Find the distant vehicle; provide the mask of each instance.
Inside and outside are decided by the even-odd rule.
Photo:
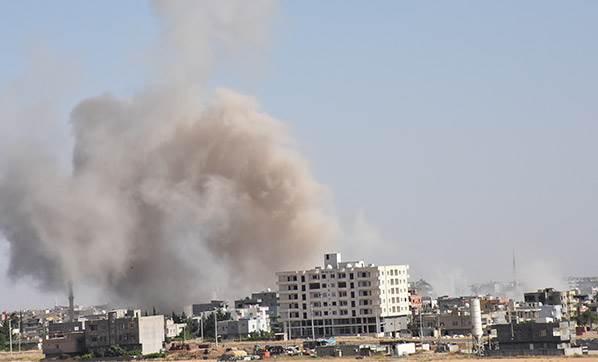
[[[286,351],[287,355],[291,356],[295,356],[300,354],[301,353],[299,348],[296,346],[288,346],[287,348],[286,346]]]
[[[282,346],[274,345],[276,346],[266,346],[266,350],[272,355],[277,355],[286,354],[286,351],[284,347]]]
[[[319,338],[321,339],[311,340],[307,340],[303,342],[303,348],[306,349],[313,350],[317,347],[324,346],[332,346],[336,345],[336,339],[334,338],[327,339]]]

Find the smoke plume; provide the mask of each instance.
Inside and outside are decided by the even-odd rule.
[[[313,177],[306,162],[298,152],[284,125],[261,111],[254,99],[221,89],[210,99],[196,99],[189,89],[201,79],[216,57],[210,47],[213,41],[221,41],[232,50],[236,41],[245,46],[263,35],[262,8],[272,9],[269,2],[199,2],[164,1],[154,3],[154,7],[163,20],[164,31],[161,46],[167,45],[172,51],[161,66],[162,87],[153,86],[126,100],[104,95],[83,100],[72,110],[70,120],[74,142],[71,166],[64,167],[57,156],[42,147],[10,152],[2,161],[0,171],[0,230],[10,245],[9,274],[14,277],[34,276],[44,288],[59,290],[69,281],[96,286],[116,300],[144,306],[179,307],[192,301],[210,298],[215,291],[220,296],[235,296],[246,289],[274,284],[274,271],[291,268],[311,262],[334,237],[336,224],[327,211],[325,190]]]

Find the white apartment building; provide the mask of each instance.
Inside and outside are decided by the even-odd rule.
[[[342,262],[340,253],[332,253],[324,255],[324,266],[309,270],[282,272],[277,273],[280,298],[279,314],[288,335],[292,338],[298,337],[354,335],[382,335],[397,332],[393,326],[403,325],[406,323],[396,323],[400,319],[405,320],[409,314],[409,295],[408,291],[409,265],[378,266],[361,261],[349,262]]]

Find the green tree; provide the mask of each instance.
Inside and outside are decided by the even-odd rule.
[[[589,310],[586,311],[580,314],[575,318],[578,324],[584,326],[590,326],[594,323],[598,322],[598,315],[595,313]]]
[[[8,321],[10,318],[13,328],[18,325],[18,315],[15,313],[11,313],[5,321],[3,321],[1,326],[0,327],[0,350],[9,350],[9,342],[10,340],[9,335],[10,331],[9,326],[9,321]]]
[[[211,313],[205,317],[204,320],[204,337],[207,338],[214,338],[215,334],[214,323],[214,313]],[[230,318],[230,313],[219,310],[217,313],[217,321],[222,321],[231,319]]]

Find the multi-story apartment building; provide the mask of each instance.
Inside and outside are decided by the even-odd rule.
[[[281,272],[277,273],[280,299],[279,315],[290,337],[330,336],[363,334],[372,335],[391,334],[398,331],[392,329],[405,323],[397,323],[397,319],[406,319],[410,313],[408,288],[409,266],[405,265],[378,266],[361,261],[351,262],[342,262],[340,253],[333,253],[324,255],[324,266],[308,270]]]

